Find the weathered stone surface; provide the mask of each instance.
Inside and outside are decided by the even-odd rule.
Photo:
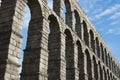
[[[111,53],[107,46],[105,44],[99,33],[97,31],[83,11],[79,6],[76,0],[53,0],[53,10],[51,10],[48,6],[48,1],[46,0],[2,0],[2,4],[0,1],[0,80],[120,80],[120,66],[119,64]],[[24,57],[22,65],[22,71],[19,75],[20,64],[19,59],[20,61],[20,53],[22,41],[22,37],[21,33],[23,21],[24,14],[24,10],[26,6],[27,5],[28,5],[31,13],[31,19],[29,23],[29,25],[27,41],[26,47],[24,51]],[[63,10],[66,10],[65,16],[65,20],[63,14]]]

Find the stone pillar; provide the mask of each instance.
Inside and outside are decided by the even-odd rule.
[[[105,74],[104,70],[102,70],[103,78],[101,79],[105,80]]]
[[[79,24],[75,24],[76,26],[75,27],[75,31],[76,31],[78,36],[79,36],[80,39],[82,39],[82,29],[80,21]]]
[[[84,42],[84,32],[83,28],[84,26],[82,22],[81,25],[81,38]]]
[[[90,47],[90,38],[88,30],[88,28],[86,34],[88,35],[87,38],[88,40],[86,42],[87,46]]]
[[[98,67],[98,74],[97,72],[98,76],[98,80],[102,80],[99,78],[101,78],[100,73],[100,68],[99,63],[97,67]]]
[[[61,49],[60,56],[61,60],[60,67],[60,80],[66,80],[66,66],[65,53],[65,37],[66,37],[64,33],[61,33]]]
[[[64,34],[59,32],[60,33],[56,33],[52,32],[54,33],[53,35],[51,31],[49,42],[49,55],[48,70],[48,80],[66,80],[66,69],[65,54],[65,35]]]
[[[53,9],[57,15],[61,18],[63,18],[63,12],[64,4],[64,0],[53,0]]]
[[[78,67],[79,65],[79,80],[88,80],[87,69],[86,71],[87,67],[85,55],[86,54],[82,53],[80,54],[79,55],[79,62],[78,60],[79,64]]]
[[[44,5],[47,5],[48,4],[48,0],[41,0]]]
[[[75,76],[74,80],[79,80],[79,74],[78,61],[78,46],[74,41],[74,69],[75,67],[74,71],[75,69],[74,73],[75,71],[74,78]]]
[[[37,18],[37,16],[35,19],[31,19],[29,26],[28,34],[27,43],[26,49],[24,51],[24,57],[22,65],[22,67],[21,80],[47,80],[48,76],[47,78],[48,74],[47,76],[48,60],[48,30],[47,28],[49,24],[49,21],[43,17],[39,18],[41,17]],[[36,21],[37,20],[39,21]]]
[[[70,11],[68,12],[67,10],[66,15],[66,23],[70,28],[74,30],[74,11]]]
[[[96,50],[95,45],[95,40],[94,38],[92,45],[93,43],[93,51],[95,54]]]
[[[73,40],[72,42],[70,35],[69,37],[70,33],[69,35],[67,33],[66,38],[66,80],[78,80],[78,74],[79,74],[78,70],[79,72],[78,67],[78,56],[77,47],[75,43],[73,43]]]
[[[93,60],[91,65],[92,71],[92,80],[95,80],[94,75],[94,63]]]
[[[94,61],[94,78],[95,80],[99,80],[99,76],[97,75],[99,75],[98,70],[98,64],[97,66],[96,61]]]
[[[100,64],[98,64],[98,80],[104,80],[103,77],[103,71]]]
[[[100,50],[99,41],[97,37],[96,36],[95,43],[95,47],[96,51],[95,52],[98,58],[100,58]]]
[[[23,12],[26,2],[19,0],[3,0],[2,2],[2,6],[0,8],[0,80],[19,80],[19,70],[20,64],[19,64],[21,47],[22,39],[21,32],[23,16],[24,10]]]

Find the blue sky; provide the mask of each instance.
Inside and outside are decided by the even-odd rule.
[[[103,39],[113,54],[120,63],[120,52],[119,54],[120,48],[120,0],[78,0],[79,3],[82,8],[86,13],[89,18],[92,22],[92,23],[99,32],[101,35]]]
[[[85,12],[87,16],[88,16],[92,23],[101,35],[103,39],[113,54],[120,63],[120,52],[119,54],[120,46],[120,41],[119,43],[120,39],[120,0],[78,0],[79,3],[82,8]],[[23,44],[22,51],[23,49],[25,49],[27,34],[28,25],[30,18],[30,12],[28,8],[26,8],[25,11],[25,15],[24,20],[22,33],[23,37],[23,42],[22,46]],[[21,58],[21,62],[23,58],[23,50],[22,52]],[[48,2],[50,3],[49,6],[53,6],[51,4],[51,2]],[[50,0],[49,1],[53,1],[51,0]]]

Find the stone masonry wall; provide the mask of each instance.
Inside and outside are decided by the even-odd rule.
[[[120,80],[120,65],[116,60],[104,42],[100,35],[92,24],[79,5],[78,6],[77,0],[53,0],[53,9],[48,8],[48,0],[1,0],[0,3],[0,80]],[[24,10],[26,6],[29,6],[30,11],[31,15],[31,19],[29,23],[27,41],[26,47],[24,51],[24,57],[22,65],[22,70],[21,74],[19,74],[20,64],[20,54],[22,43],[22,36],[21,34],[24,15]],[[63,15],[64,10],[66,10],[65,17]]]

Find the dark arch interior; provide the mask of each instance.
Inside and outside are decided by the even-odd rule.
[[[100,75],[99,73],[100,77],[100,80],[103,80],[103,72],[100,61],[99,60],[98,64]]]
[[[74,11],[74,29],[76,32],[76,27],[80,27],[80,18],[78,13],[75,9]]]
[[[106,80],[107,80],[107,74],[104,66],[103,66],[104,78]]]
[[[65,23],[69,25],[70,17],[73,16],[69,13],[71,10],[71,6],[69,0],[64,0],[63,13],[63,18]]]
[[[106,48],[104,49],[105,55],[105,61],[107,67],[108,65],[108,58]]]
[[[23,17],[26,17],[27,15],[26,22],[25,20],[23,26],[27,27],[24,30],[24,27],[22,32],[23,36],[23,45],[24,47],[26,43],[26,47],[23,48],[25,48],[24,51],[24,56],[22,64],[21,78],[21,80],[26,79],[27,79],[28,76],[23,76],[25,75],[23,74],[28,75],[29,73],[33,73],[38,72],[39,67],[38,65],[36,60],[37,60],[39,61],[40,53],[39,55],[39,50],[37,50],[38,47],[40,47],[39,43],[40,43],[42,26],[42,20],[41,18],[42,14],[41,7],[38,1],[36,0],[33,3],[33,0],[28,0],[28,3],[27,1],[26,6],[28,6],[27,8],[28,12],[27,10],[28,13],[24,15],[26,16]],[[34,74],[35,78],[33,79],[37,79],[39,78],[35,75]],[[34,62],[34,67],[35,67],[37,68],[33,69],[33,64]],[[29,76],[30,78],[34,78],[30,76]],[[26,42],[27,39],[27,44]],[[36,48],[36,51],[33,50],[35,50]],[[29,15],[27,14],[29,13]],[[41,20],[41,24],[40,22]],[[37,59],[35,60],[33,59]]]
[[[93,57],[93,62],[94,70],[94,74],[95,80],[99,79],[98,78],[98,66],[94,55]]]
[[[59,25],[57,20],[55,16],[51,15],[48,17],[48,18],[50,22],[49,24],[50,34],[55,33],[56,33],[60,32]]]
[[[97,52],[96,53],[99,58],[100,58],[100,50],[99,41],[97,37],[96,36],[95,42],[96,40],[96,46],[95,46],[97,50]]]
[[[66,10],[67,12],[71,11],[71,6],[69,0],[64,0],[64,2],[66,6]]]
[[[66,17],[65,21],[66,19],[65,23],[71,28],[73,28],[73,21],[71,20],[73,20],[71,8],[71,4],[69,0],[64,0],[64,1],[66,8],[66,15],[65,19]]]
[[[23,26],[21,27],[23,27],[22,31],[23,39],[21,52],[20,63],[21,64],[22,64],[23,58],[23,51],[26,47],[27,37],[28,28],[31,17],[30,8],[29,10],[28,4],[25,9],[24,17]],[[20,74],[21,72],[21,66],[20,68]]]
[[[88,33],[87,24],[86,25],[85,21],[83,21],[83,29],[84,33],[83,34],[84,40],[86,45],[89,46],[89,37]]]
[[[110,70],[110,56],[108,52],[108,66]]]
[[[110,66],[111,72],[112,70],[112,61],[113,63],[112,58],[111,56],[110,60],[110,64],[111,62]]]
[[[33,0],[28,0],[28,3],[27,3],[30,9],[31,15],[31,19],[35,19],[36,17],[36,19],[41,17],[42,14],[41,7],[38,1],[36,0],[33,2]]]
[[[107,79],[110,80],[109,70],[107,68]]]
[[[66,23],[67,19],[65,18],[70,18],[66,16],[71,16],[66,14],[66,13],[71,11],[70,8],[70,4],[69,0],[63,0],[65,1],[61,4],[65,4],[62,6],[63,8],[61,12],[62,12],[61,15],[62,13],[62,17],[65,23]],[[60,9],[60,5],[55,5],[58,3],[60,3],[60,1],[54,0],[48,0],[48,5],[50,9],[55,11],[57,13],[58,13],[57,9],[58,11]]]
[[[112,77],[112,73],[110,73],[110,80],[114,79]]]
[[[102,43],[100,43],[101,49],[101,58],[104,63],[104,52]]]
[[[78,42],[76,43],[78,47],[77,51],[78,49],[78,62],[79,74],[79,79],[81,80],[85,78],[83,76],[84,72],[84,66],[85,68],[84,62],[85,64],[84,59],[84,55],[82,51],[82,47],[80,41],[76,41]]]
[[[90,41],[92,50],[95,52],[95,46],[94,35],[92,30],[90,30]]]
[[[48,56],[48,80],[49,80],[56,79],[54,80],[58,79],[60,73],[59,69],[60,71],[60,61],[58,61],[60,58],[60,32],[58,23],[56,18],[52,15],[50,15],[48,19],[49,19],[50,23],[49,24],[49,31],[48,46],[49,53]]]
[[[66,36],[65,41],[66,45],[65,43],[65,50],[66,48],[65,52],[66,64],[66,80],[71,80],[69,79],[74,78],[73,74],[74,75],[73,67],[74,69],[74,50],[73,39],[71,34],[69,30],[65,30],[65,34]]]
[[[92,65],[90,55],[88,51],[88,50],[85,51],[87,63],[87,68],[88,80],[91,80],[92,78]]]
[[[115,62],[113,60],[113,72],[115,75]],[[118,70],[119,70],[119,69],[118,68]]]
[[[40,32],[42,29],[42,25],[41,27],[42,23],[39,22],[42,21],[42,17],[41,19],[42,14],[41,7],[38,1],[36,0],[33,2],[32,0],[28,0],[28,3],[27,4],[30,10],[31,18],[29,24],[28,31],[27,44],[28,45],[29,43],[29,46],[26,46],[26,48],[32,48],[34,43],[31,43],[33,38],[37,43],[37,41],[40,42],[38,41],[40,37],[38,37],[34,38],[35,34],[36,35],[42,34]],[[34,34],[33,35],[33,33],[34,33]]]
[[[80,19],[80,17],[77,11],[75,9],[74,11],[74,17],[75,21],[74,19],[74,25],[75,31],[76,31],[78,36],[82,39],[82,29]]]

